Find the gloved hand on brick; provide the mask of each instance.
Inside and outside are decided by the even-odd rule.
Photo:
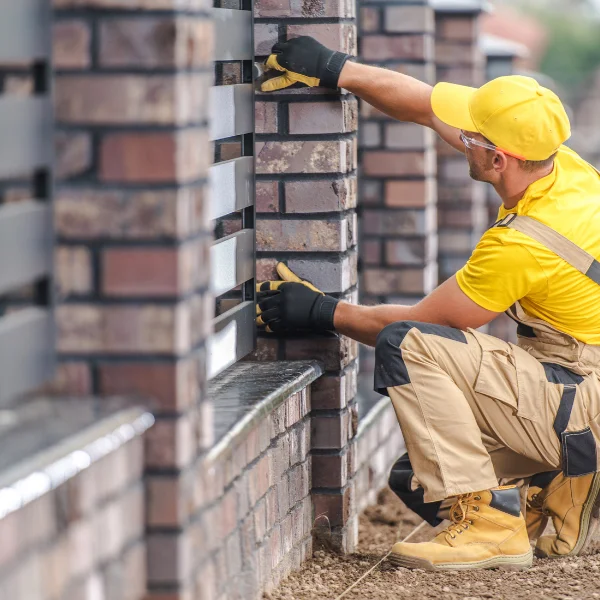
[[[290,270],[284,263],[279,262],[276,269],[282,281],[268,281],[257,284],[257,326],[264,327],[267,332],[281,333],[334,331],[333,317],[338,300],[323,293],[308,281],[303,280]]]
[[[338,81],[342,68],[350,55],[329,49],[310,36],[304,36],[291,39],[286,42],[279,42],[274,45],[266,62],[267,69],[273,69],[284,72],[283,75],[264,81],[261,86],[261,91],[268,92],[283,89],[297,83],[303,84],[309,87],[316,87],[320,86],[334,89],[338,87]]]

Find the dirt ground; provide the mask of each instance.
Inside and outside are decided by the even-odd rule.
[[[431,572],[396,568],[386,561],[349,593],[343,599],[364,600],[413,600],[441,598],[452,600],[482,600],[486,599],[513,600],[529,598],[561,600],[574,600],[600,598],[600,553],[582,557],[557,560],[534,559],[533,568],[520,572],[493,570],[465,572]],[[358,551],[350,556],[343,557],[318,549],[313,559],[307,562],[301,571],[292,574],[274,591],[263,596],[269,600],[307,600],[312,599],[333,600],[387,553],[397,538],[407,536],[420,521],[389,490],[380,494],[377,505],[369,507],[360,518]],[[411,541],[428,541],[436,533],[427,524]]]

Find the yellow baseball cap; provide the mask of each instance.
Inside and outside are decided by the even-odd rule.
[[[432,108],[435,115],[446,124],[466,131],[479,132],[506,153],[523,160],[544,160],[553,154],[571,135],[569,119],[559,98],[554,92],[541,86],[532,78],[514,75],[499,77],[478,88],[440,82],[434,87],[431,99]]]

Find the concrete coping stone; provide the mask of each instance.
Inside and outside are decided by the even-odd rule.
[[[71,479],[105,456],[116,451],[130,440],[140,436],[154,424],[154,416],[143,408],[129,404],[123,399],[116,403],[113,399],[99,402],[95,399],[74,399],[38,398],[12,410],[0,410],[0,454],[9,454],[13,462],[0,466],[0,519],[34,501]],[[84,418],[75,418],[77,412],[84,414]],[[70,423],[70,429],[64,426],[65,422]],[[38,440],[32,440],[36,433]],[[28,455],[27,449],[33,449]],[[53,423],[57,424],[53,431]]]
[[[253,362],[245,361],[236,363],[209,382],[208,397],[212,401],[214,418],[214,436],[216,443],[207,452],[204,458],[207,462],[211,462],[233,447],[236,439],[243,436],[294,393],[303,390],[323,374],[323,365],[315,360],[294,361]]]
[[[445,13],[460,13],[469,14],[483,12],[492,12],[493,8],[492,4],[486,0],[430,0],[430,5],[436,12]]]

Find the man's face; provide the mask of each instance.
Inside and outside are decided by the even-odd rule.
[[[494,152],[485,148],[475,146],[471,148],[465,147],[466,156],[469,164],[469,174],[472,179],[488,183],[494,183],[495,179],[494,176],[495,174],[492,163]],[[468,137],[476,140],[482,142],[486,141],[480,133],[464,131],[464,134]]]

